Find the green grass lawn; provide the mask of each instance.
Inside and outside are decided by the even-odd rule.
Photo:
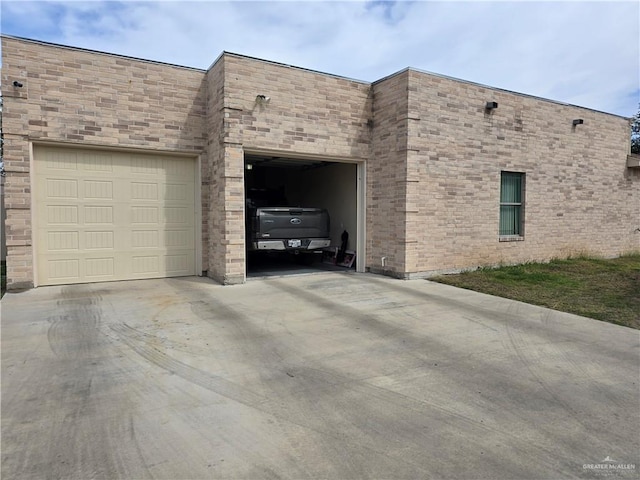
[[[438,282],[555,309],[634,328],[640,329],[640,254],[632,254],[613,259],[585,258],[575,258],[563,260],[554,260],[548,263],[533,263],[497,268],[485,268],[453,275],[443,275],[430,279]]]

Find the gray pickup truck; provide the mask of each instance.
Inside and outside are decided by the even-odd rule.
[[[329,215],[326,209],[318,208],[307,208],[274,206],[249,208],[247,212],[247,246],[250,251],[289,251],[293,253],[300,253],[314,251],[330,246],[330,222]]]

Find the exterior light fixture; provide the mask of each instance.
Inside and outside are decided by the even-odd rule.
[[[487,102],[485,108],[488,110],[492,110],[498,108],[498,103],[493,101],[491,102]]]
[[[265,103],[269,103],[271,99],[269,96],[266,96],[261,94],[256,96],[256,102],[259,103],[263,104]]]
[[[17,88],[22,88],[23,86],[24,85],[20,82],[16,80],[14,81],[13,82],[13,86]]]
[[[584,120],[582,119],[574,119],[572,123],[573,127],[584,123]]]

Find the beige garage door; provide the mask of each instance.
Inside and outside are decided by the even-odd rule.
[[[36,270],[39,285],[48,285],[193,275],[195,271],[195,163],[194,159],[141,154],[53,147],[35,147],[35,229]]]

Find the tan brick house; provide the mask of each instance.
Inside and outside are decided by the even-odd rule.
[[[357,269],[406,278],[480,266],[548,259],[582,253],[612,256],[640,249],[640,169],[628,163],[630,119],[409,69],[371,83],[354,80],[224,52],[207,71],[5,36],[2,40],[2,76],[8,288],[13,289],[42,285],[203,274],[223,283],[242,283],[246,277],[244,220],[245,192],[250,177],[263,186],[284,188],[295,203],[312,203],[330,210],[333,240],[338,244],[342,230],[350,232],[349,248],[357,251]]]

